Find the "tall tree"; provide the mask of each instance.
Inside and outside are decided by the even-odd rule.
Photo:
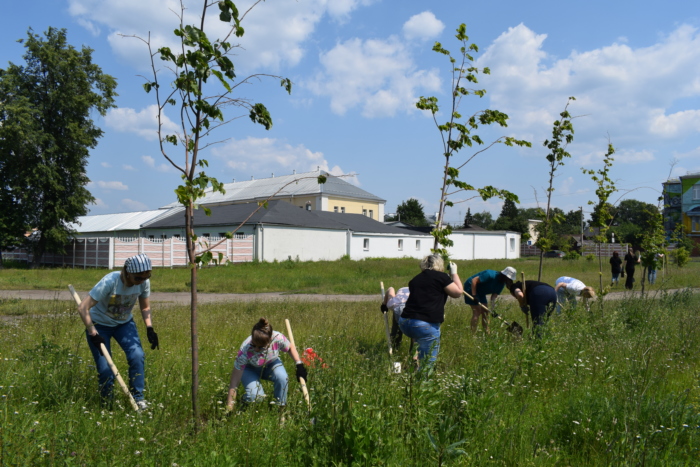
[[[472,197],[455,202],[464,202],[479,196],[484,200],[497,196],[506,199],[517,201],[517,196],[511,192],[490,186],[479,188],[459,179],[460,170],[476,156],[497,144],[502,143],[508,146],[532,146],[529,142],[508,136],[500,137],[470,155],[461,164],[453,160],[464,146],[471,147],[475,144],[481,146],[485,144],[479,135],[474,132],[481,126],[496,124],[502,127],[507,127],[508,115],[497,110],[487,109],[476,111],[463,121],[460,106],[463,97],[471,95],[482,97],[487,93],[484,89],[472,89],[465,86],[478,83],[478,73],[489,74],[490,70],[486,68],[480,69],[474,66],[474,58],[471,53],[478,53],[478,45],[468,42],[469,38],[466,34],[466,24],[461,24],[456,31],[456,38],[461,43],[459,58],[455,58],[439,42],[435,43],[432,50],[448,57],[450,63],[451,83],[448,119],[446,123],[438,123],[437,116],[439,109],[437,97],[421,97],[416,104],[417,108],[431,112],[434,123],[440,133],[442,141],[442,155],[444,163],[438,212],[435,229],[431,232],[435,238],[433,251],[447,255],[447,248],[453,244],[448,235],[452,232],[450,226],[444,223],[445,209],[456,203],[449,198],[463,192],[476,193]]]
[[[467,228],[474,223],[474,219],[471,213],[470,208],[468,208],[467,212],[464,219],[464,224],[462,225],[466,228]]]
[[[240,116],[224,118],[223,108],[243,109],[253,123],[260,124],[269,130],[272,126],[271,115],[262,103],[254,103],[233,93],[242,85],[268,78],[278,79],[287,92],[291,93],[291,80],[275,75],[257,74],[239,78],[230,57],[234,55],[237,47],[227,41],[230,36],[242,37],[244,32],[241,22],[250,10],[241,15],[232,0],[213,1],[203,0],[199,25],[184,25],[185,5],[181,2],[179,16],[180,24],[174,32],[179,41],[179,50],[174,51],[167,47],[152,50],[150,39],[138,38],[147,44],[151,57],[153,76],[143,85],[146,92],[154,91],[158,107],[158,131],[162,156],[181,174],[183,182],[175,191],[185,211],[186,246],[191,273],[191,300],[190,309],[191,331],[191,393],[193,417],[196,429],[200,421],[198,397],[199,379],[199,353],[197,299],[197,264],[206,263],[212,260],[211,246],[205,244],[205,251],[199,257],[196,253],[197,237],[194,232],[194,211],[209,185],[213,191],[224,193],[223,183],[203,172],[209,163],[202,158],[205,148],[222,140],[208,141],[216,130]],[[230,26],[228,35],[222,39],[210,40],[205,31],[207,23],[207,14],[211,8],[218,8],[218,19]],[[167,135],[163,127],[165,108],[172,105],[180,117],[180,132]],[[173,81],[167,86],[161,86],[155,58],[166,63],[173,74]],[[184,163],[177,164],[172,153],[184,153]],[[325,176],[318,176],[319,183],[325,182]],[[210,77],[220,88],[209,82]],[[210,210],[203,206],[205,213],[210,214]],[[170,145],[180,147],[175,151]]]
[[[505,230],[519,232],[525,235],[528,231],[528,227],[527,220],[521,214],[514,201],[509,199],[505,199],[501,212],[499,216],[492,226],[493,230]]]
[[[401,222],[415,226],[427,226],[428,223],[425,217],[423,206],[415,198],[411,198],[398,205],[396,211],[397,217]]]
[[[492,228],[494,221],[492,215],[489,211],[481,211],[483,212],[473,214],[473,224],[485,229],[489,230]]]
[[[556,235],[553,235],[553,229],[551,225],[561,223],[563,216],[553,216],[551,209],[551,201],[554,190],[553,183],[556,171],[564,164],[564,159],[572,157],[567,150],[568,145],[573,141],[574,130],[571,117],[568,111],[569,106],[574,97],[572,96],[568,100],[563,111],[560,114],[560,118],[553,123],[552,135],[550,139],[546,140],[543,144],[549,151],[546,157],[549,168],[549,176],[547,192],[547,204],[544,217],[540,227],[542,232],[538,237],[536,244],[540,250],[540,254],[538,272],[538,281],[541,281],[544,254],[553,247]]]
[[[12,64],[0,72],[0,180],[3,185],[2,197],[9,201],[13,214],[3,217],[0,228],[13,230],[4,232],[3,236],[12,238],[21,234],[20,230],[35,228],[41,232],[38,240],[32,243],[34,267],[39,264],[45,251],[63,252],[71,231],[68,225],[87,213],[87,205],[95,200],[87,189],[86,165],[90,149],[95,147],[103,132],[92,120],[93,111],[103,115],[114,105],[116,82],[114,78],[102,72],[100,67],[92,62],[92,49],[84,46],[79,50],[68,44],[66,29],[49,28],[42,37],[29,30],[23,43],[26,49],[23,66]]]

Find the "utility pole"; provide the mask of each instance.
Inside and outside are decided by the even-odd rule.
[[[584,219],[583,206],[580,206],[581,214],[581,255],[583,255],[584,237],[584,226],[585,222]]]

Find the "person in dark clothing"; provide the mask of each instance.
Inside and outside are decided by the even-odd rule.
[[[399,321],[399,328],[406,336],[414,339],[418,347],[419,365],[429,367],[433,365],[438,355],[440,344],[440,328],[444,318],[444,307],[448,296],[455,298],[461,297],[463,293],[462,283],[457,273],[457,265],[451,262],[449,266],[449,275],[444,272],[444,263],[441,255],[431,255],[424,258],[421,262],[420,267],[422,271],[409,282],[409,296]]]
[[[625,288],[632,291],[634,284],[635,265],[641,262],[641,258],[634,254],[634,250],[630,247],[627,253],[624,258],[623,268],[626,275]]]
[[[521,281],[514,282],[510,288],[511,295],[517,299],[522,311],[526,314],[530,313],[535,329],[535,334],[539,337],[538,327],[542,326],[555,308],[557,301],[557,297],[555,289],[551,286],[542,282],[531,280],[525,281],[525,293],[523,293],[523,285]]]
[[[622,270],[621,266],[622,264],[622,260],[619,256],[618,252],[613,252],[613,254],[609,261],[611,266],[611,271],[612,277],[611,282],[611,286],[617,285],[619,282],[619,277]]]

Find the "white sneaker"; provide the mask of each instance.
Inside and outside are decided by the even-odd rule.
[[[136,403],[139,409],[139,411],[145,411],[149,409],[150,407],[150,403],[149,403],[145,400],[139,400],[141,401],[137,401]]]

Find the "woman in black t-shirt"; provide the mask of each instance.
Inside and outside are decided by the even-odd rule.
[[[630,247],[627,253],[624,258],[624,263],[623,267],[626,275],[625,288],[629,290],[633,289],[634,281],[635,266],[642,260],[634,254],[634,250]]]
[[[457,273],[457,265],[451,262],[449,266],[450,276],[444,272],[444,263],[442,257],[438,255],[431,255],[424,258],[420,265],[422,271],[409,282],[410,294],[399,320],[399,327],[406,336],[414,339],[418,347],[419,363],[428,358],[426,366],[432,366],[438,354],[440,345],[440,328],[444,318],[444,306],[448,296],[455,298],[461,297],[463,292],[461,281]]]
[[[621,266],[622,264],[622,260],[619,256],[618,252],[613,252],[613,256],[609,260],[611,267],[612,280],[611,281],[611,286],[619,284],[619,276],[622,270]]]

